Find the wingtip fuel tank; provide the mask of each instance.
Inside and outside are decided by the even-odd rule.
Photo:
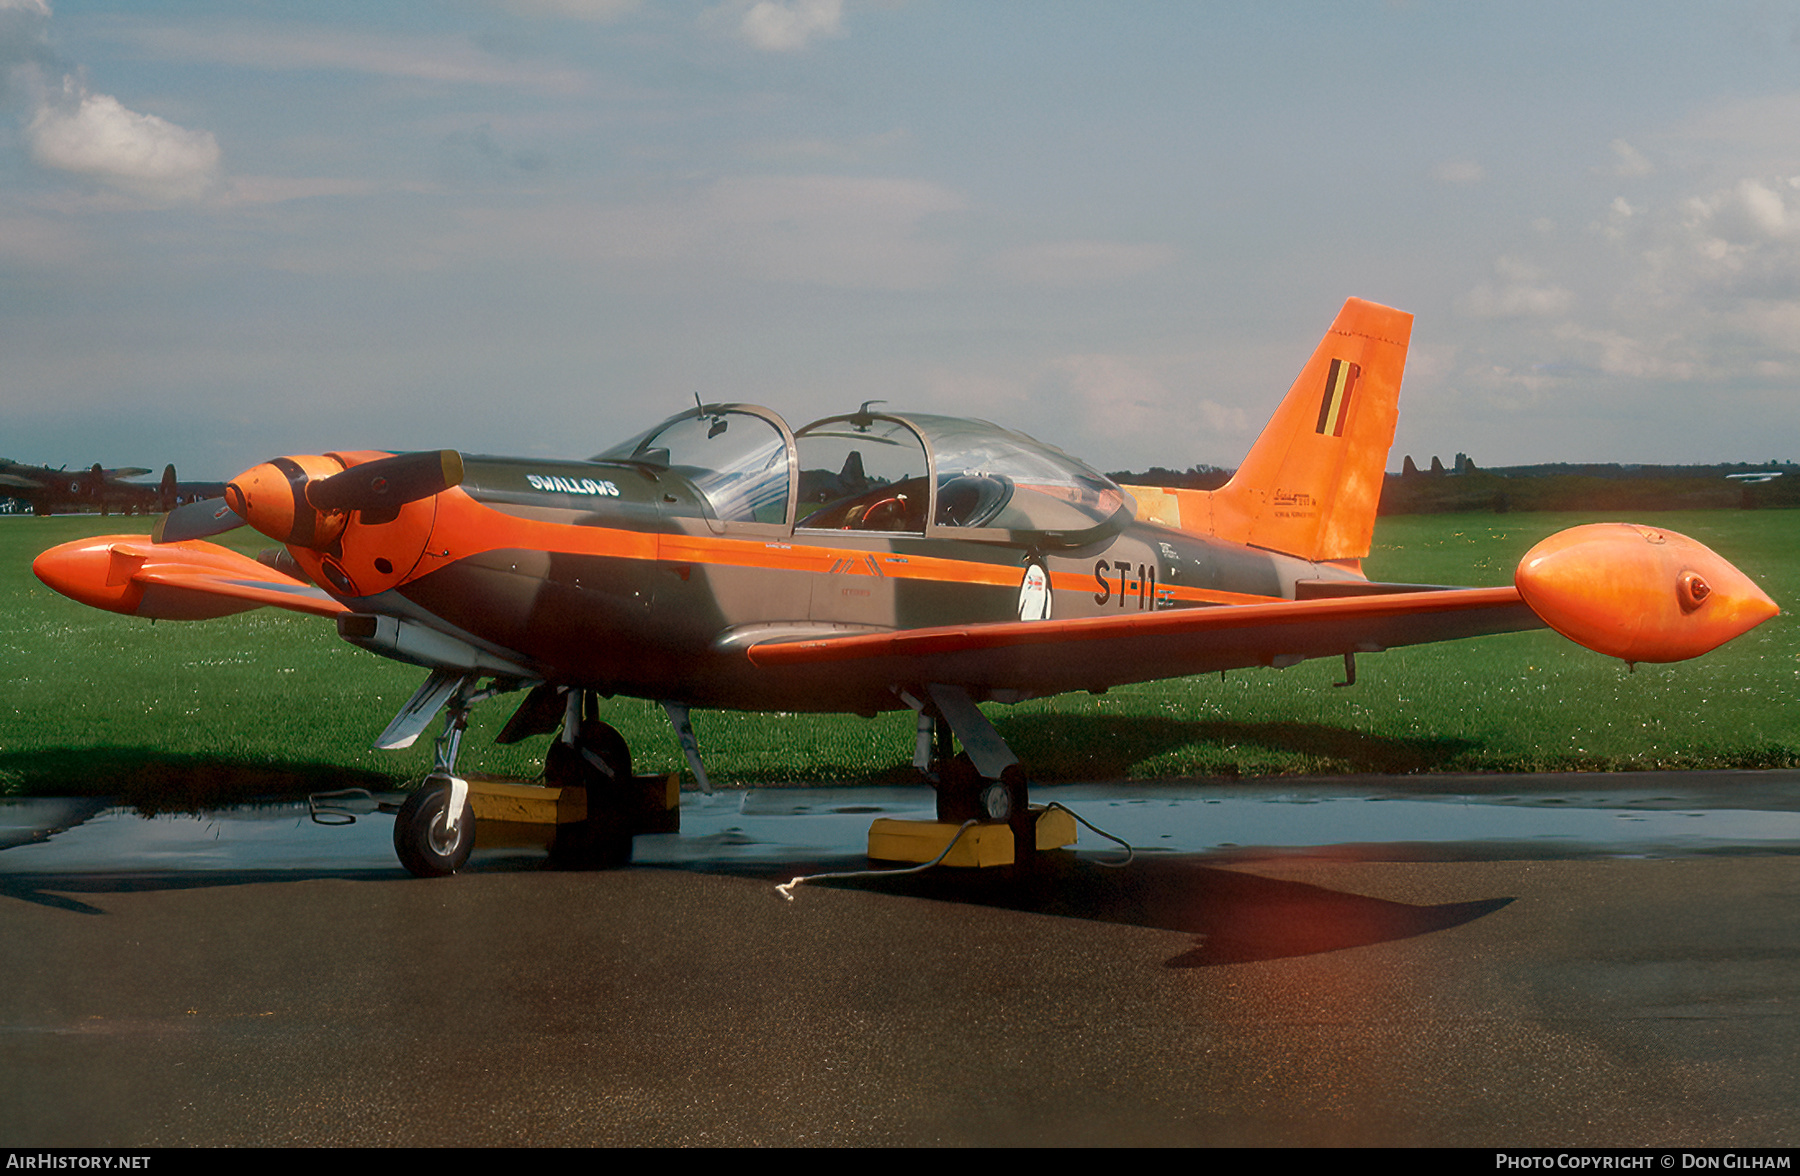
[[[1603,523],[1576,527],[1554,534],[1530,550],[1517,567],[1514,583],[1529,606],[1554,630],[1589,649],[1630,662],[1672,662],[1700,656],[1778,614],[1779,608],[1749,577],[1700,542],[1672,531],[1629,523]]]

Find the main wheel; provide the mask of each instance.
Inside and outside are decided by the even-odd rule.
[[[609,724],[588,718],[580,723],[575,744],[566,743],[560,738],[553,741],[546,755],[545,774],[549,783],[566,787],[589,787],[594,780],[623,782],[631,778],[632,766],[629,747],[621,734]]]
[[[558,739],[552,743],[546,757],[545,776],[549,783],[566,788],[583,788],[588,816],[580,822],[559,826],[552,848],[552,864],[565,869],[604,869],[627,865],[631,857],[633,832],[631,753],[625,739],[615,728],[596,719],[582,720],[573,746]]]
[[[468,861],[475,839],[475,820],[472,806],[466,796],[454,830],[448,829],[449,791],[448,784],[435,784],[429,780],[405,802],[396,817],[394,829],[394,846],[401,865],[417,877],[438,877],[454,874]]]
[[[937,794],[937,818],[942,823],[960,824],[966,821],[988,819],[982,797],[986,783],[965,752],[939,763],[935,787]]]

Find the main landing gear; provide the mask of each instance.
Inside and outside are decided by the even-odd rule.
[[[938,824],[959,826],[971,820],[984,825],[1006,824],[1011,832],[1011,859],[1022,872],[1034,869],[1044,834],[1038,827],[1044,810],[1030,807],[1027,776],[1016,757],[966,691],[960,687],[931,684],[918,693],[902,692],[901,697],[919,714],[914,762],[936,789]],[[958,741],[964,750],[954,750]]]
[[[678,809],[674,825],[670,826],[664,779],[633,777],[629,747],[619,731],[598,718],[596,697],[591,691],[568,689],[563,730],[546,755],[545,780],[551,787],[582,792],[584,814],[580,820],[559,824],[551,850],[552,864],[562,869],[610,868],[629,864],[634,836],[640,832],[674,831],[678,826]]]

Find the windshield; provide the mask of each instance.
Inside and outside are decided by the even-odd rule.
[[[787,441],[779,428],[759,415],[714,405],[686,413],[591,459],[597,461],[623,461],[668,470],[690,481],[720,521],[785,524],[788,500]]]

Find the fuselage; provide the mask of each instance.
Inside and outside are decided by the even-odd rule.
[[[1139,521],[1128,493],[1067,455],[979,421],[863,414],[820,422],[794,435],[773,414],[741,405],[684,414],[592,462],[465,457],[462,485],[405,507],[390,521],[351,520],[333,555],[296,547],[297,562],[359,612],[403,616],[517,663],[535,678],[607,692],[738,709],[875,711],[903,706],[886,680],[846,681],[844,669],[755,670],[743,653],[752,643],[789,638],[1289,600],[1299,580],[1355,578],[1356,573]],[[745,435],[732,449],[709,453],[734,429]],[[1010,460],[1024,445],[1033,461]]]

